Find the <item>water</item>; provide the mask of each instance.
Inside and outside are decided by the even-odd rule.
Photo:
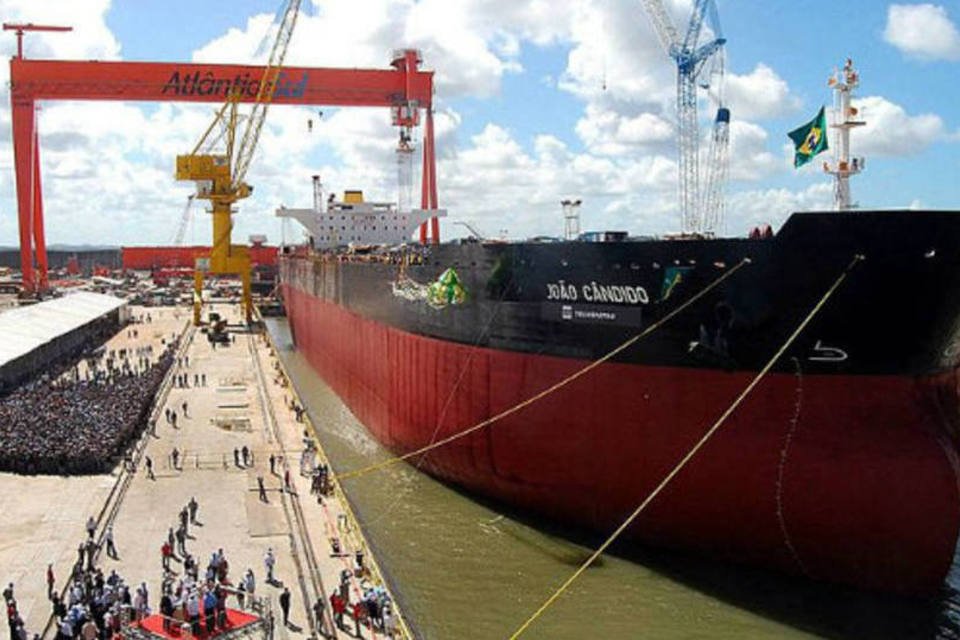
[[[614,547],[613,554],[602,557],[528,631],[523,637],[557,640],[591,638],[859,638],[960,638],[960,591],[947,590],[945,603],[926,603],[816,584],[760,570],[719,563],[675,553]],[[463,494],[424,475],[401,463],[378,473],[347,481],[345,488],[409,620],[424,639],[507,638],[602,541],[599,537],[563,531]],[[269,319],[268,325],[336,470],[354,469],[387,458],[387,454],[293,348],[285,319]]]

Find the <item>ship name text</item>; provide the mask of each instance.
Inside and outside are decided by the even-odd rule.
[[[579,287],[571,283],[567,283],[563,280],[547,284],[547,300],[574,301],[583,300],[589,302],[598,302],[636,305],[649,303],[649,296],[644,287],[640,286],[600,284],[594,281]]]

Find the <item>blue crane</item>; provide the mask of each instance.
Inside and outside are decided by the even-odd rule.
[[[720,28],[718,12],[714,0],[695,0],[693,11],[685,35],[682,40],[661,0],[642,0],[656,34],[668,56],[675,61],[677,68],[677,99],[679,182],[681,225],[684,233],[703,233],[713,231],[707,227],[708,219],[716,219],[718,214],[705,212],[699,186],[699,131],[697,110],[697,80],[707,61],[720,52],[726,41]],[[700,40],[705,20],[713,33],[713,39],[701,44]],[[723,109],[724,127],[729,123],[729,110]]]

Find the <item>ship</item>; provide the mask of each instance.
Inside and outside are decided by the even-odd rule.
[[[689,237],[635,238],[625,233],[592,233],[572,241],[489,241],[473,238],[425,246],[401,244],[430,212],[373,205],[356,192],[307,219],[286,209],[279,214],[305,220],[311,243],[285,252],[279,258],[281,290],[296,348],[377,439],[396,455],[416,451],[519,406],[507,416],[413,459],[418,468],[436,478],[538,517],[607,534],[623,522],[718,420],[784,344],[786,350],[712,438],[624,533],[635,544],[675,548],[860,588],[918,595],[936,593],[952,565],[960,524],[960,211],[852,210],[793,213],[780,228],[732,238]],[[826,169],[838,177],[838,197],[850,197],[846,179],[863,168],[844,161]],[[818,311],[792,342],[790,337],[814,308]],[[826,299],[841,273],[847,276]]]

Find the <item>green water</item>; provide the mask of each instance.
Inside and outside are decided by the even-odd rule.
[[[379,473],[347,481],[345,488],[408,618],[423,639],[506,639],[585,559],[601,539],[555,530],[545,523],[526,520],[502,507],[487,505],[400,464]],[[766,572],[661,551],[620,548],[587,571],[522,637],[531,639],[642,638],[933,638],[935,616],[927,605],[818,585]],[[388,455],[293,348],[285,320],[269,320],[269,327],[335,468],[343,472],[385,459]]]

